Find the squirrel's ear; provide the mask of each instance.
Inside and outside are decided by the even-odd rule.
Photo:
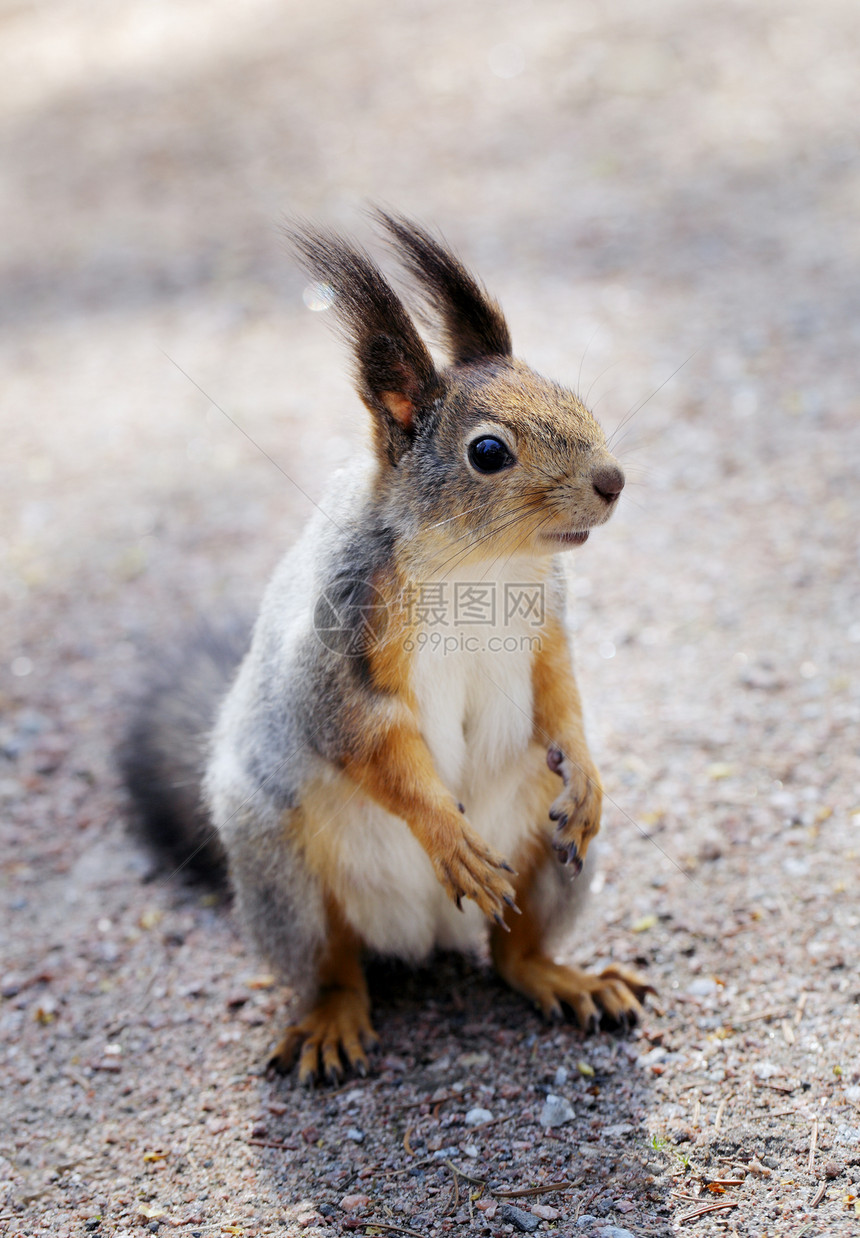
[[[431,307],[441,318],[447,350],[455,364],[511,356],[512,348],[509,330],[499,306],[453,254],[421,227],[401,216],[390,215],[378,208],[371,213],[390,236],[399,257],[419,285]]]
[[[373,414],[378,453],[394,465],[412,442],[423,413],[429,409],[442,387],[429,352],[405,308],[374,262],[365,252],[336,234],[301,227],[287,234],[311,276],[331,289],[332,306],[339,325],[353,347],[358,392]]]

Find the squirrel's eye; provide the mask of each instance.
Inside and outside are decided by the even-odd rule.
[[[498,439],[491,436],[483,436],[470,443],[468,451],[469,461],[478,472],[487,473],[495,473],[515,463],[515,458],[505,444]]]

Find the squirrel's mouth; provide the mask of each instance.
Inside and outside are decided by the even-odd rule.
[[[583,544],[588,538],[589,534],[589,530],[581,530],[562,533],[543,533],[542,536],[548,540],[562,544],[571,546]]]

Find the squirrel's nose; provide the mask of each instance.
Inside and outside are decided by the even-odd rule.
[[[625,475],[619,466],[613,463],[601,465],[594,470],[592,474],[593,487],[597,494],[601,496],[606,502],[611,503],[618,497],[625,484]]]

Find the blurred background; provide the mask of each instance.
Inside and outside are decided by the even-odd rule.
[[[766,686],[784,674],[813,699],[852,682],[860,641],[857,591],[860,80],[856,67],[860,11],[854,3],[539,0],[529,5],[441,0],[388,5],[207,0],[48,0],[5,7],[2,16],[2,255],[0,259],[2,480],[0,692],[17,742],[91,749],[77,761],[105,786],[118,698],[134,678],[142,644],[196,616],[255,602],[273,565],[365,431],[365,416],[349,384],[347,360],[282,240],[284,218],[298,214],[369,237],[364,205],[386,203],[441,230],[503,302],[520,356],[578,390],[610,431],[635,411],[617,442],[630,482],[617,518],[576,557],[573,623],[589,703],[597,749],[635,747],[653,717],[686,736],[697,717],[710,735],[739,674]],[[48,813],[78,821],[87,788],[81,787]],[[743,706],[722,732],[726,743],[761,716]],[[18,808],[37,830],[47,813],[34,795]]]
[[[336,341],[302,301],[303,281],[281,240],[282,220],[293,212],[369,236],[361,211],[368,200],[389,204],[442,230],[505,304],[519,354],[584,393],[609,429],[685,364],[635,419],[621,452],[650,485],[719,491],[722,473],[779,450],[784,425],[813,427],[816,444],[856,400],[860,178],[858,136],[860,11],[853,3],[543,0],[525,4],[412,0],[394,5],[207,0],[43,0],[4,6],[0,58],[2,89],[2,486],[1,587],[13,617],[0,670],[44,669],[33,652],[33,602],[66,597],[73,607],[109,593],[121,611],[139,609],[147,590],[124,587],[144,576],[171,577],[171,603],[199,594],[198,572],[218,589],[221,569],[253,588],[309,505],[197,389],[195,382],[315,496],[331,467],[346,458],[363,421]],[[764,484],[754,468],[746,477],[747,494]]]
[[[285,218],[302,215],[373,241],[363,210],[370,200],[392,206],[441,230],[504,304],[518,353],[540,370],[576,388],[610,432],[632,413],[616,444],[630,481],[614,522],[569,562],[575,568],[573,624],[597,750],[636,748],[653,717],[681,736],[724,715],[726,741],[761,716],[743,707],[730,726],[726,673],[767,685],[786,673],[808,697],[852,681],[860,647],[857,546],[860,140],[859,9],[854,3],[544,0],[521,4],[287,2],[45,0],[5,7],[1,20],[2,131],[0,603],[4,611],[0,687],[16,743],[73,746],[99,786],[110,784],[109,744],[147,640],[238,603],[252,610],[271,568],[365,432],[365,414],[350,387],[348,361],[282,240]],[[18,807],[32,824],[80,819],[86,786],[47,811],[37,795]]]
[[[128,842],[111,754],[146,645],[236,604],[253,609],[271,569],[366,431],[345,355],[281,239],[284,217],[297,214],[372,239],[363,209],[371,200],[438,227],[503,304],[520,357],[578,390],[610,432],[635,412],[616,440],[629,482],[614,520],[571,556],[572,624],[592,746],[606,781],[604,886],[577,962],[603,955],[645,966],[664,996],[685,998],[654,1071],[650,1131],[672,1130],[688,1111],[701,1038],[732,1010],[756,1020],[762,1003],[813,1012],[781,1050],[821,1120],[857,1050],[850,959],[857,957],[856,879],[860,817],[860,270],[860,8],[855,0],[402,0],[394,5],[346,0],[10,0],[0,6],[0,871],[5,971],[0,1029],[9,1034],[16,1130],[62,1130],[73,1149],[90,1138],[104,1173],[143,1183],[136,1113],[160,1055],[145,1122],[186,1123],[197,1164],[240,1165],[199,1123],[199,1089],[264,1061],[280,997],[253,1023],[228,1025],[235,989],[256,965],[222,914],[175,883],[144,885],[150,862]],[[739,1078],[748,1065],[736,1043],[707,1036]],[[808,1159],[809,1114],[784,1141]],[[800,1172],[787,1153],[761,1195]],[[97,1063],[125,1037],[124,1074]],[[390,1044],[411,1055],[414,1010]],[[253,1215],[262,1186],[246,1185],[245,1213]],[[720,1104],[718,1070],[701,1112]],[[152,1037],[127,1012],[147,1009]],[[495,1010],[500,995],[490,986],[477,996]],[[434,1027],[414,1051],[434,1053]],[[44,1165],[77,1163],[62,1150]],[[512,1021],[530,1018],[509,998]]]

